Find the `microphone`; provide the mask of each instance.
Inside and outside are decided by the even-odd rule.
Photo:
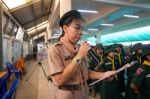
[[[96,56],[95,52],[91,49],[90,48],[89,52],[91,56],[95,59],[98,64],[99,62],[99,61],[97,57]]]
[[[97,63],[99,63],[99,59],[96,57],[96,53],[91,49],[93,48],[90,48],[89,51],[88,51],[91,56],[95,59]],[[91,43],[87,41],[84,41],[87,43],[91,45]]]

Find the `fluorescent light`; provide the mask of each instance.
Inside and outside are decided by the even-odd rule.
[[[46,33],[47,32],[43,32],[38,35],[40,37],[45,35]]]
[[[45,21],[41,23],[27,30],[28,34],[31,34],[37,31],[38,29],[38,31],[43,29],[46,28],[46,27],[48,23],[48,21]]]
[[[45,21],[41,23],[27,30],[27,32],[31,31],[32,30],[42,26],[43,25],[47,24],[48,22],[49,21]]]
[[[61,34],[62,32],[59,30],[56,31],[57,34]]]
[[[98,31],[98,29],[94,28],[90,28],[87,30],[94,31]]]
[[[48,23],[48,21],[45,21],[37,25],[38,28],[40,26]]]
[[[62,34],[54,34],[54,36],[60,36]]]
[[[83,31],[83,35],[89,34],[87,32]]]
[[[33,37],[33,39],[36,39],[45,35],[45,32],[42,33]]]
[[[88,13],[98,13],[98,11],[90,10],[78,10],[79,12]]]
[[[114,26],[114,24],[104,23],[100,25],[104,26]]]
[[[52,39],[56,39],[60,37],[58,36],[54,36],[50,37]]]
[[[35,32],[43,29],[46,28],[47,24],[43,24],[45,25],[42,25],[38,27],[36,27],[29,31],[27,31],[29,35],[30,34],[31,34]]]
[[[132,15],[123,15],[124,17],[133,18],[140,18],[140,16]]]

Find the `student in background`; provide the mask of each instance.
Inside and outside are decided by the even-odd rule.
[[[136,93],[138,94],[137,99],[150,99],[150,44],[148,45],[144,45],[143,50],[142,65],[137,71],[134,78],[133,79],[131,85],[131,87],[135,92]]]
[[[118,76],[116,73],[115,75],[109,78],[102,81],[101,90],[101,98],[99,99],[119,99],[119,89],[118,82],[119,78],[118,80]],[[104,58],[103,62],[100,66],[99,68],[102,68],[99,70],[102,70],[104,72],[114,70],[114,71],[118,69],[119,67],[117,66],[119,66],[118,62],[115,58],[115,51],[116,51],[113,46],[108,46],[107,48],[106,46],[105,53],[106,57]]]
[[[140,43],[135,43],[137,44],[133,45],[134,54],[130,57],[130,61],[128,62],[135,61],[136,61],[136,65],[135,63],[131,68],[127,69],[127,78],[128,76],[127,82],[126,91],[126,95],[127,99],[136,99],[137,97],[137,93],[136,93],[131,89],[130,85],[133,78],[133,76],[136,72],[136,71],[140,66],[141,68],[142,60],[141,62],[142,50],[142,46],[144,46]]]

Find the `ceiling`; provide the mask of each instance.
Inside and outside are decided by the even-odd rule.
[[[86,21],[85,32],[89,33],[82,37],[85,38],[95,35],[101,31],[107,30],[106,31],[120,26],[126,24],[149,17],[150,17],[150,12],[149,14],[150,8],[150,1],[148,0],[72,0],[72,9],[76,9],[91,10],[95,10],[99,12],[97,13],[81,13],[84,18]],[[140,17],[139,19],[127,18],[123,17],[124,14],[139,15]],[[55,24],[53,28],[53,34],[57,33],[57,32],[59,29],[58,23],[59,17]],[[105,27],[100,25],[101,23],[105,23],[106,22],[113,23],[114,25],[114,27]],[[97,31],[91,31],[87,30],[90,28],[95,28],[99,30]],[[105,32],[103,32],[102,35],[107,33]],[[108,33],[112,33],[112,31],[110,32],[106,32]],[[115,32],[114,30],[113,32]]]
[[[25,0],[27,3],[24,4],[11,9],[9,8],[5,2],[7,0],[2,0],[3,3],[8,7],[9,11],[12,15],[19,23],[26,31],[29,35],[31,38],[43,32],[44,31],[46,31],[46,26],[39,29],[37,27],[39,24],[43,25],[45,25],[40,23],[42,23],[48,21],[49,16],[51,12],[51,8],[52,6],[53,0]],[[35,30],[34,30],[30,28],[35,27]],[[30,31],[33,31],[33,32],[30,33]],[[28,30],[29,28],[30,30],[29,32]],[[45,23],[46,24],[49,22]],[[14,1],[13,3],[15,3]]]
[[[87,23],[85,27],[85,31],[86,33],[82,38],[87,40],[88,39],[95,41],[94,40],[89,38],[93,38],[98,35],[101,35],[101,38],[99,42],[105,43],[123,42],[127,41],[126,42],[146,40],[150,40],[150,39],[146,37],[150,37],[150,33],[149,35],[148,31],[144,31],[140,32],[136,31],[134,34],[130,35],[131,33],[127,36],[122,37],[124,36],[122,35],[126,35],[128,34],[121,34],[121,36],[116,37],[116,36],[111,35],[111,34],[120,32],[128,30],[137,28],[137,29],[141,27],[148,26],[150,25],[150,0],[87,0],[74,0],[75,3],[73,3],[73,9],[82,9],[95,10],[100,12],[96,14],[87,14],[81,13],[85,19],[86,19]],[[136,19],[134,18],[127,18],[122,15],[126,15],[124,14],[131,15],[136,15],[141,17]],[[111,27],[101,26],[102,23],[111,23],[115,25]],[[96,29],[99,31],[92,30],[94,31],[88,30],[90,28]],[[144,33],[145,34],[136,35],[140,33]],[[126,39],[130,37],[130,39]],[[122,39],[117,39],[120,38]]]
[[[98,11],[98,13],[81,13],[85,20],[86,20],[85,30],[86,34],[81,38],[86,39],[92,37],[99,34],[104,35],[118,32],[123,31],[130,29],[141,27],[145,26],[150,25],[149,19],[150,15],[150,0],[72,0],[72,9],[94,10]],[[9,10],[16,20],[22,25],[25,30],[29,30],[33,31],[29,28],[35,27],[41,23],[43,23],[40,25],[44,27],[43,28],[39,29],[37,28],[32,32],[27,31],[30,36],[30,37],[34,37],[46,31],[46,27],[43,26],[48,23],[43,24],[47,21],[51,12],[52,5],[54,4],[55,0],[28,0],[31,1],[23,5],[13,9],[9,9]],[[60,18],[58,17],[53,27],[53,31],[52,36],[55,34],[60,34],[60,29],[58,24]],[[140,18],[139,19],[127,18],[123,17],[124,14],[131,14],[140,16]],[[102,26],[99,24],[105,23],[107,23],[105,22],[114,24],[114,26],[112,27],[108,27]],[[98,31],[91,31],[87,29],[92,28],[98,29]],[[37,42],[42,40],[40,38]],[[39,37],[42,38],[43,40],[43,37]]]

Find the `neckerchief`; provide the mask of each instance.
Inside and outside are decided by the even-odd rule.
[[[121,53],[117,53],[117,55],[119,59],[119,64],[122,65],[121,57]]]
[[[112,63],[112,70],[115,71],[115,69],[114,58],[112,59],[108,57],[107,57]],[[118,78],[116,74],[115,75],[116,80],[118,80]]]
[[[100,58],[101,62],[103,62],[103,55],[98,54],[98,55]]]
[[[145,65],[150,66],[150,62],[145,60],[143,63],[143,65]]]
[[[140,65],[141,63],[141,57],[137,56],[138,61],[139,59]]]

